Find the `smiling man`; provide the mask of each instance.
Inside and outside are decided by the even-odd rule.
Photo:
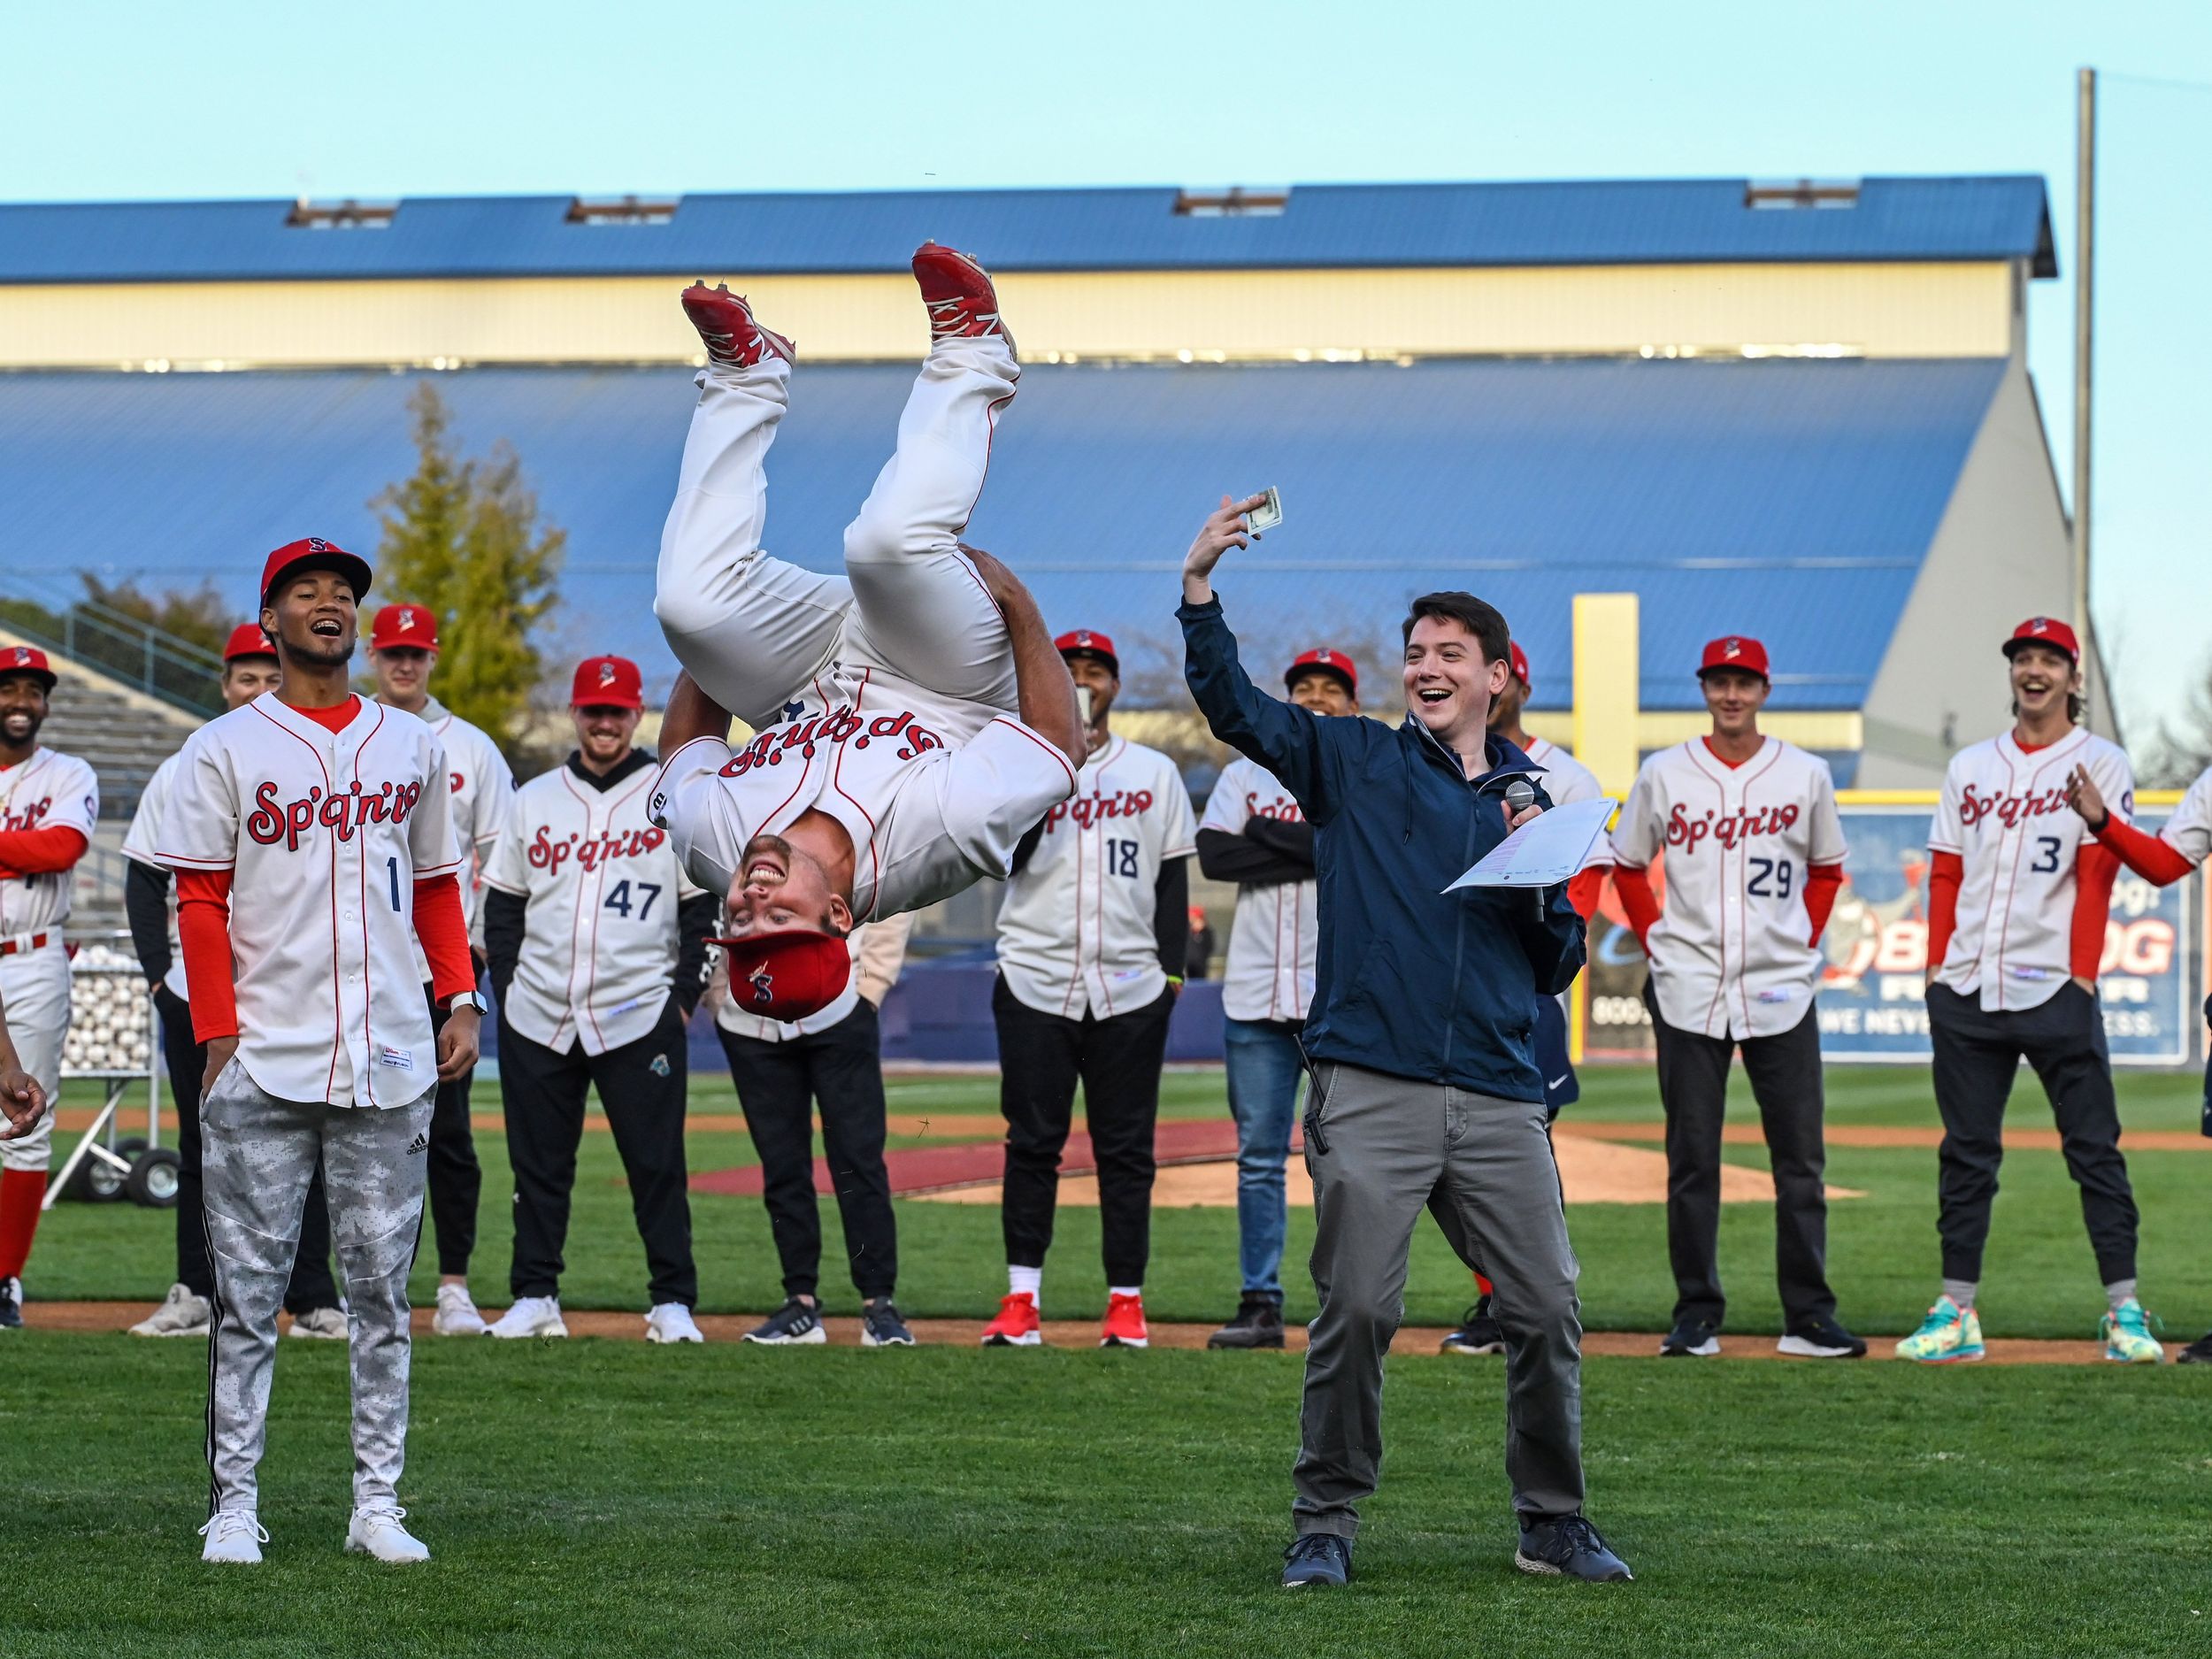
[[[1544,802],[1509,815],[1507,787],[1538,773],[1520,750],[1487,731],[1489,707],[1510,672],[1508,628],[1495,609],[1464,592],[1416,598],[1403,626],[1402,684],[1410,712],[1396,727],[1359,715],[1329,718],[1263,694],[1244,673],[1210,576],[1229,548],[1247,546],[1256,497],[1221,501],[1186,556],[1181,610],[1188,684],[1214,734],[1281,780],[1314,830],[1320,946],[1302,1044],[1314,1076],[1304,1138],[1316,1206],[1312,1271],[1320,1303],[1308,1353],[1286,1587],[1346,1583],[1359,1503],[1379,1478],[1382,1363],[1401,1319],[1411,1234],[1425,1207],[1434,1213],[1461,1258],[1495,1284],[1494,1312],[1508,1342],[1507,1466],[1520,1534],[1515,1564],[1527,1572],[1617,1581],[1630,1573],[1582,1514],[1578,1268],[1568,1236],[1532,1041],[1536,997],[1565,990],[1586,960],[1585,928],[1563,885],[1539,891],[1447,887]]]

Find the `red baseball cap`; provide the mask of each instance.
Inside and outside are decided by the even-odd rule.
[[[425,606],[397,603],[382,608],[374,615],[371,631],[372,649],[411,649],[432,650],[439,649],[436,615]]]
[[[2003,646],[2003,652],[2009,660],[2020,648],[2029,644],[2042,644],[2059,649],[2078,664],[2080,660],[2079,644],[2075,632],[2066,622],[2046,617],[2033,617],[2021,623]]]
[[[351,587],[357,607],[365,599],[373,574],[366,561],[318,536],[292,541],[271,552],[265,559],[261,588],[262,602],[266,605],[273,590],[289,576],[308,570],[331,570],[344,576]]]
[[[742,1011],[779,1022],[795,1021],[821,1010],[842,995],[852,979],[852,957],[844,939],[803,929],[736,939],[723,938],[710,941],[721,945],[727,955],[730,995],[733,1005]]]
[[[1357,672],[1353,660],[1347,655],[1325,647],[1308,650],[1299,655],[1286,672],[1285,681],[1286,690],[1306,672],[1317,670],[1334,674],[1340,679],[1348,693],[1357,696]]]
[[[1509,657],[1512,675],[1521,680],[1525,689],[1532,689],[1532,680],[1526,655],[1518,641],[1510,641],[1509,645]]]
[[[1078,653],[1089,654],[1103,660],[1118,675],[1118,657],[1110,636],[1089,629],[1079,629],[1061,635],[1054,641],[1056,648],[1064,657]]]
[[[275,646],[257,623],[245,623],[235,627],[227,639],[222,654],[225,664],[246,657],[275,657]]]
[[[50,693],[58,683],[58,677],[51,669],[46,655],[36,648],[19,644],[0,648],[0,678],[21,674],[38,680]]]
[[[618,707],[634,710],[642,708],[641,675],[637,664],[626,658],[611,655],[588,657],[580,664],[573,678],[571,707]]]
[[[1749,636],[1728,635],[1711,641],[1704,646],[1698,673],[1700,677],[1711,671],[1727,669],[1754,673],[1763,679],[1770,679],[1768,654],[1761,641]]]

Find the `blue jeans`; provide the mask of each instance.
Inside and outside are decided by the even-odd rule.
[[[1285,1169],[1303,1071],[1296,1025],[1285,1022],[1250,1021],[1225,1019],[1225,1069],[1230,1109],[1238,1129],[1238,1210],[1240,1267],[1244,1293],[1280,1296],[1279,1266],[1286,1235]]]

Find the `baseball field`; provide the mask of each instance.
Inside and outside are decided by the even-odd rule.
[[[58,1208],[34,1256],[27,1328],[0,1346],[0,1434],[10,1453],[0,1654],[557,1654],[608,1650],[826,1654],[1440,1653],[1705,1655],[2199,1653],[2212,1646],[2211,1519],[2195,1500],[2212,1461],[2212,1368],[2119,1369],[2089,1363],[2101,1302],[2060,1154],[2026,1136],[2008,1159],[1982,1301],[1990,1337],[2054,1339],[2053,1363],[1952,1367],[1592,1356],[1584,1378],[1592,1515],[1638,1571],[1632,1586],[1576,1586],[1516,1575],[1501,1462],[1501,1367],[1402,1338],[1388,1379],[1390,1463],[1366,1514],[1349,1594],[1308,1601],[1277,1588],[1301,1363],[1295,1355],[981,1350],[949,1341],[911,1351],[649,1348],[641,1340],[419,1342],[407,1500],[436,1560],[404,1578],[337,1552],[347,1514],[343,1347],[285,1343],[264,1472],[267,1566],[228,1574],[196,1560],[204,1348],[54,1324],[120,1325],[139,1310],[59,1309],[59,1301],[153,1302],[169,1281],[170,1216],[116,1206]],[[1846,1321],[1871,1337],[1909,1330],[1934,1289],[1932,1111],[1924,1072],[1902,1068],[1830,1073],[1832,1203],[1831,1264]],[[2145,1225],[2141,1283],[2175,1349],[2212,1323],[2212,1252],[2194,1079],[2123,1074],[2122,1107]],[[902,1308],[920,1319],[980,1319],[1003,1287],[994,1208],[913,1200],[901,1203]],[[1656,1203],[1573,1203],[1586,1325],[1602,1333],[1662,1330],[1672,1300]],[[641,1312],[642,1266],[610,1137],[588,1133],[579,1185],[564,1305]],[[1217,1324],[1235,1300],[1233,1213],[1205,1204],[1158,1213],[1147,1305],[1154,1323]],[[781,1294],[758,1198],[701,1193],[693,1202],[705,1315],[764,1311]],[[1771,1210],[1746,1201],[1723,1213],[1731,1333],[1771,1348]],[[987,1079],[897,1084],[895,1147],[972,1139],[994,1109]],[[1593,1071],[1569,1128],[1656,1150],[1655,1099],[1647,1072]],[[1044,1286],[1048,1320],[1096,1317],[1096,1210],[1068,1206]],[[1467,1301],[1466,1277],[1424,1222],[1407,1296],[1409,1325],[1448,1325]],[[496,1131],[479,1130],[488,1174],[475,1292],[488,1308],[504,1304],[506,1171]],[[695,1087],[694,1172],[750,1164],[726,1082]],[[1166,1111],[1185,1119],[1223,1113],[1217,1073],[1171,1076]],[[2032,1082],[2014,1103],[2016,1131],[2048,1127]],[[852,1293],[825,1271],[829,1311],[852,1313]],[[1293,1210],[1291,1256],[1302,1261],[1311,1212]],[[1312,1310],[1302,1271],[1289,1286],[1294,1320]],[[1761,1148],[1732,1140],[1729,1162],[1755,1171]]]

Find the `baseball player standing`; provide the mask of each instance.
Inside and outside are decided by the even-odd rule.
[[[1196,834],[1187,794],[1169,756],[1111,734],[1109,716],[1119,687],[1118,655],[1106,634],[1079,629],[1055,641],[1079,691],[1089,695],[1088,752],[1072,798],[1053,807],[1018,848],[998,921],[998,974],[993,995],[1007,1132],[1002,1217],[1010,1289],[981,1338],[987,1347],[1039,1344],[1041,1271],[1052,1238],[1059,1168],[1080,1082],[1097,1173],[1108,1302],[1100,1346],[1148,1346],[1141,1290],[1148,1256],[1155,1128],[1168,1025],[1187,956],[1187,865]]]
[[[453,819],[463,857],[458,886],[474,946],[480,871],[497,839],[514,794],[513,779],[503,757],[489,735],[439,704],[428,688],[439,654],[437,619],[427,608],[399,603],[381,608],[373,619],[369,656],[380,703],[412,713],[429,726],[445,750],[449,768]],[[470,1128],[472,1071],[440,1084],[434,1106],[427,1159],[427,1202],[436,1237],[439,1282],[433,1330],[440,1335],[480,1335],[488,1328],[471,1297],[466,1274],[475,1242],[481,1176]],[[442,1028],[445,1016],[431,984],[428,965],[418,951],[418,964],[434,1029]]]
[[[658,563],[656,611],[683,668],[662,724],[663,767],[650,806],[694,880],[726,902],[731,979],[752,1011],[783,1021],[819,1011],[849,985],[851,964],[842,939],[856,923],[916,910],[1007,871],[1018,841],[1071,792],[1087,751],[1071,683],[1031,595],[1001,563],[958,541],[983,486],[997,413],[1014,396],[1019,371],[988,276],[971,258],[927,242],[912,259],[933,342],[900,423],[898,447],[845,537],[845,576],[818,575],[768,556],[759,545],[766,503],[764,457],[785,409],[793,360],[791,343],[757,325],[741,298],[695,285],[682,298],[709,353]],[[733,711],[758,733],[740,752],[726,742]]]
[[[687,881],[666,834],[646,814],[656,759],[633,744],[642,707],[641,671],[631,660],[604,655],[583,660],[573,675],[571,711],[579,743],[564,764],[519,788],[486,872],[486,940],[499,1008],[500,1081],[515,1188],[510,1309],[489,1329],[494,1337],[566,1336],[557,1293],[588,1090],[595,1087],[623,1163],[649,1266],[649,1342],[702,1342],[691,1310],[697,1300],[684,1141],[687,1067],[686,1023],[700,996],[715,900]]]
[[[73,867],[87,850],[98,811],[97,784],[90,766],[81,759],[42,748],[38,741],[58,680],[42,651],[19,645],[0,648],[0,1002],[8,1008],[24,1066],[50,1102],[58,1099],[62,1050],[70,1019],[71,979],[63,930],[70,912]],[[44,1201],[51,1147],[52,1116],[35,1118],[20,1136],[0,1142],[0,1330],[21,1325],[21,1275],[28,1259]]]
[[[422,721],[353,695],[346,672],[357,641],[357,603],[372,581],[366,562],[319,538],[272,552],[262,573],[262,626],[279,650],[282,687],[208,723],[187,742],[163,830],[162,861],[178,872],[181,944],[188,966],[193,1028],[210,1050],[202,1095],[203,1196],[216,1286],[207,1440],[212,1482],[204,1560],[248,1563],[260,1561],[257,1471],[264,1445],[280,1301],[292,1266],[304,1195],[319,1158],[348,1293],[355,1474],[346,1548],[392,1563],[427,1560],[429,1551],[406,1530],[396,1492],[404,1462],[411,1348],[406,1280],[419,1232],[434,1086],[474,1064],[480,1010],[459,902],[446,756]],[[412,968],[419,938],[450,1018],[434,1038]]]
[[[898,1268],[895,1217],[885,1158],[887,1105],[880,1059],[879,1008],[900,973],[913,918],[904,914],[858,927],[846,940],[853,966],[846,992],[813,1016],[780,1023],[746,1011],[742,984],[717,1010],[718,1033],[762,1167],[764,1195],[783,1276],[787,1302],[743,1340],[763,1345],[818,1344],[827,1340],[818,1295],[822,1240],[812,1152],[814,1116],[819,1110],[824,1150],[840,1212],[851,1280],[862,1297],[863,1347],[913,1346],[913,1337],[893,1302]]]
[[[1293,795],[1256,761],[1240,756],[1225,767],[1213,787],[1194,838],[1201,870],[1210,879],[1237,885],[1237,897],[1222,980],[1227,1100],[1238,1133],[1237,1187],[1241,1292],[1237,1314],[1207,1342],[1213,1348],[1280,1348],[1284,1341],[1280,1263],[1288,1226],[1285,1171],[1304,1066],[1299,1036],[1314,989],[1317,924],[1312,831]],[[1358,715],[1356,668],[1346,654],[1318,648],[1296,657],[1285,675],[1288,700],[1321,716]]]
[[[142,1337],[206,1338],[211,1326],[214,1288],[202,1200],[201,1083],[207,1068],[207,1049],[195,1034],[188,1003],[188,979],[176,931],[172,872],[158,860],[182,755],[182,749],[163,761],[148,781],[120,849],[127,860],[125,906],[132,936],[158,1013],[165,1064],[179,1123],[175,1280],[163,1302],[129,1332]],[[343,1340],[349,1325],[330,1268],[331,1232],[324,1177],[319,1165],[303,1206],[297,1251],[281,1305],[292,1317],[290,1335]],[[226,644],[219,688],[227,708],[234,710],[277,687],[281,677],[274,646],[256,622],[234,628]]]
[[[2009,732],[1958,751],[1950,763],[1931,833],[1928,1002],[1936,1100],[1946,1132],[1939,1153],[1942,1292],[1918,1331],[1898,1344],[1900,1356],[1939,1363],[1985,1356],[1976,1296],[2001,1159],[2003,1116],[2021,1060],[2033,1067],[2050,1101],[2109,1306],[2101,1325],[2108,1360],[2156,1363],[2163,1356],[2136,1294],[2139,1216],[2124,1159],[2097,981],[2118,859],[2069,807],[2069,780],[2082,769],[2108,815],[2132,816],[2134,778],[2125,754],[2078,724],[2082,711],[2079,643],[2066,623],[2038,616],[2022,623],[2005,644],[2016,721]]]
[[[1815,995],[1821,961],[1817,945],[1840,883],[1846,849],[1829,766],[1816,756],[1758,731],[1758,715],[1770,690],[1768,654],[1757,639],[1729,635],[1707,644],[1697,672],[1712,721],[1710,734],[1655,753],[1643,765],[1619,816],[1612,843],[1616,886],[1651,964],[1644,997],[1654,1022],[1669,1166],[1668,1238],[1678,1301],[1663,1356],[1716,1355],[1725,1304],[1717,1262],[1722,1136],[1728,1071],[1738,1047],[1760,1109],[1776,1192],[1777,1274],[1785,1322],[1779,1352],[1813,1358],[1861,1357],[1866,1345],[1838,1323],[1825,1271],[1824,1094]],[[1654,895],[1647,870],[1663,848],[1664,908]]]

